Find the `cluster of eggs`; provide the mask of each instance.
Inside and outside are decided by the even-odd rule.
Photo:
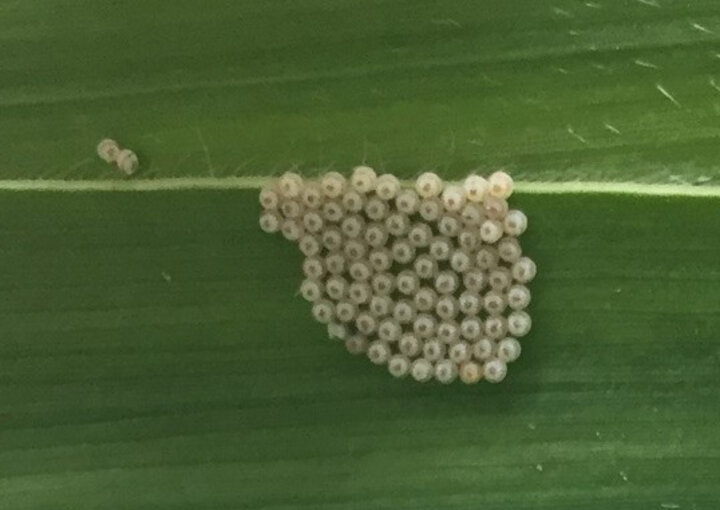
[[[459,184],[444,183],[438,175],[429,172],[421,174],[413,186],[406,187],[392,174],[377,175],[371,167],[357,166],[348,180],[339,172],[329,172],[311,181],[289,171],[262,189],[260,226],[266,233],[281,232],[286,239],[297,243],[305,258],[302,266],[305,277],[299,293],[312,304],[313,318],[327,325],[329,335],[344,341],[349,353],[366,355],[372,363],[385,366],[397,378],[409,376],[421,383],[434,379],[447,384],[458,378],[469,385],[484,379],[495,384],[506,378],[507,364],[516,360],[522,351],[518,339],[530,332],[531,318],[525,310],[532,298],[526,284],[534,278],[537,266],[523,254],[518,238],[527,229],[527,218],[521,211],[509,209],[507,200],[513,191],[513,181],[507,173],[497,171],[487,178],[472,174]]]
[[[132,175],[137,171],[139,164],[137,155],[130,149],[124,149],[119,146],[118,142],[112,139],[102,139],[99,143],[96,149],[98,156],[107,163],[113,163],[117,165],[118,169],[127,175]]]

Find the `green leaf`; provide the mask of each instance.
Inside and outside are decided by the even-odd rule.
[[[0,195],[1,243],[3,254],[0,354],[0,501],[13,510],[48,508],[458,508],[646,509],[670,502],[685,508],[712,508],[720,495],[720,445],[717,385],[720,375],[718,328],[720,224],[709,220],[718,212],[718,198],[673,198],[608,195],[521,195],[516,200],[533,222],[523,244],[541,268],[533,287],[534,329],[519,360],[501,385],[443,386],[393,380],[385,371],[347,354],[342,344],[326,338],[324,328],[310,319],[309,306],[295,293],[301,277],[300,254],[279,236],[268,236],[256,229],[255,191],[177,191],[144,193],[4,193]]]
[[[92,149],[103,136],[113,136],[140,154],[146,177],[181,176],[268,175],[295,165],[310,173],[330,165],[344,170],[362,161],[407,177],[430,167],[455,176],[474,168],[509,167],[517,178],[536,180],[631,180],[651,182],[688,182],[717,180],[720,97],[718,68],[720,5],[714,0],[602,0],[587,3],[579,0],[391,1],[320,0],[255,2],[138,1],[83,0],[70,3],[50,0],[42,2],[5,2],[0,14],[3,48],[0,59],[0,133],[4,156],[0,169],[4,178],[113,178],[112,170],[98,161]]]
[[[7,0],[0,4],[0,482],[0,508],[15,509],[420,509],[714,509],[720,499],[719,364],[720,238],[718,176],[720,7],[716,0],[482,0],[391,0],[215,1]],[[344,171],[362,161],[407,178],[430,168],[449,178],[505,166],[523,183],[513,203],[531,218],[522,246],[539,264],[533,288],[533,330],[504,384],[444,387],[394,380],[383,370],[351,356],[310,318],[309,307],[296,294],[301,275],[299,253],[282,239],[258,231],[256,190],[241,190],[292,166],[309,175],[331,168]],[[107,135],[138,152],[142,167],[137,179],[125,180],[95,156],[95,145]]]

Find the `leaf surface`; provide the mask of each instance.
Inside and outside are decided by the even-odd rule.
[[[541,270],[533,286],[533,333],[523,344],[523,355],[500,386],[427,385],[394,380],[383,370],[350,355],[310,318],[309,307],[295,292],[301,278],[300,255],[281,238],[257,230],[254,191],[177,191],[140,193],[1,193],[0,207],[2,259],[0,328],[0,499],[12,510],[48,508],[323,508],[458,508],[647,509],[670,503],[686,508],[712,508],[720,495],[720,471],[718,327],[720,223],[708,221],[718,209],[718,198],[642,198],[608,195],[519,195],[516,200],[533,221],[523,243]]]

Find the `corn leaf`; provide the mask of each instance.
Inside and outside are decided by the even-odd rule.
[[[15,509],[435,509],[715,509],[720,498],[720,346],[720,238],[718,177],[720,4],[712,0],[482,1],[321,0],[215,1],[0,1],[0,407],[0,508]],[[520,180],[533,181],[512,199],[531,219],[522,247],[539,263],[532,304],[533,332],[523,344],[523,354],[502,384],[467,387],[397,381],[362,358],[353,358],[316,323],[297,293],[302,256],[285,241],[258,231],[256,190],[227,189],[238,175],[243,186],[292,167],[311,175],[329,168],[346,170],[361,161],[408,178],[429,169],[449,178],[505,166]],[[95,144],[107,135],[138,152],[143,168],[128,182],[94,155]],[[193,185],[193,190],[60,192],[113,186],[123,189]],[[38,179],[57,179],[41,193]]]

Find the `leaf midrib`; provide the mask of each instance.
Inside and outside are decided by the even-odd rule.
[[[95,192],[101,192],[209,190],[234,190],[259,189],[268,184],[275,178],[271,176],[243,176],[241,177],[203,177],[115,180],[56,180],[34,179],[0,180],[0,191]],[[670,184],[654,184],[631,182],[575,181],[542,182],[525,181],[516,181],[515,186],[516,191],[523,194],[545,195],[580,194],[602,194],[679,197],[720,197],[720,186],[712,185]],[[403,181],[403,186],[412,186],[412,181]]]

